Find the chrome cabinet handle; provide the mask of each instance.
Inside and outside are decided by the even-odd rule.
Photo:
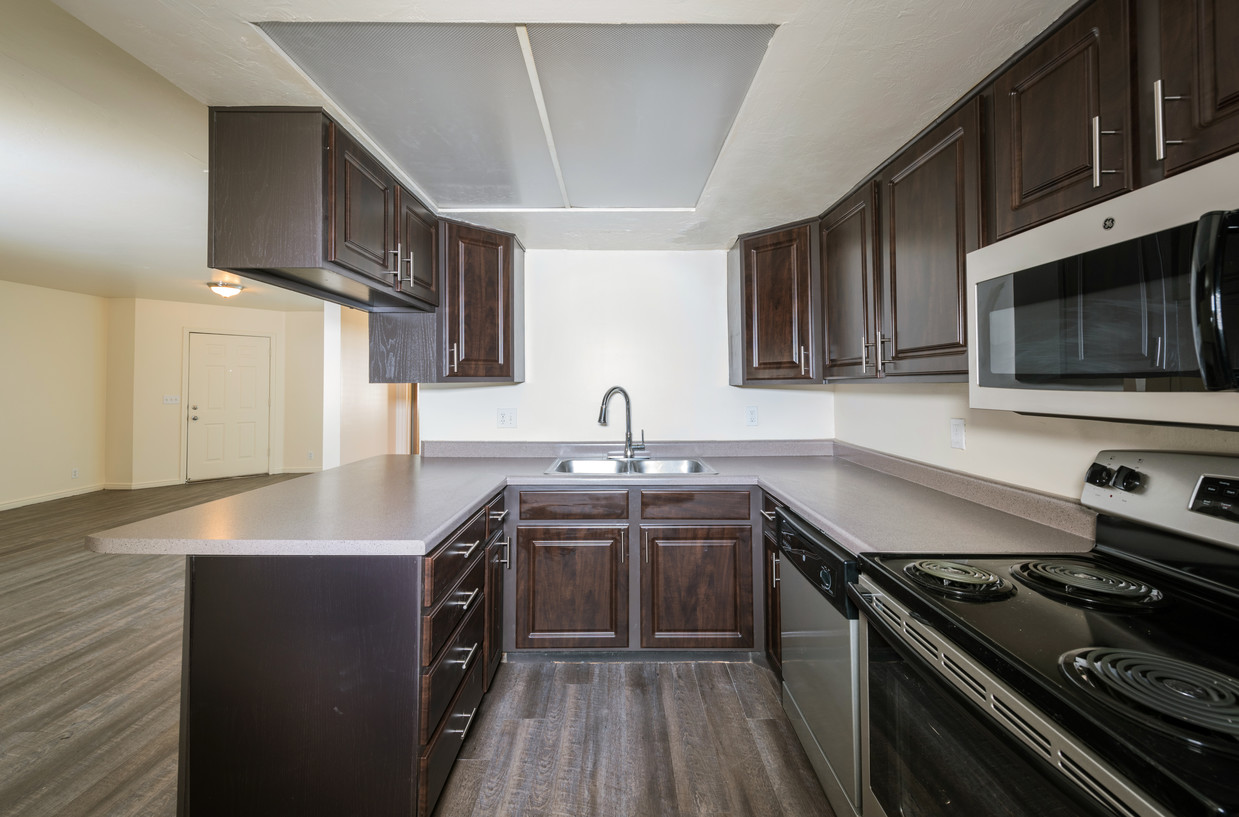
[[[458,344],[454,343],[450,346],[451,360],[449,365],[450,371],[454,373],[458,371]]]
[[[509,512],[506,508],[501,511],[493,511],[489,513],[489,518],[494,521],[501,522],[505,520]]]
[[[451,663],[458,663],[463,664],[463,666],[466,671],[473,659],[479,647],[480,642],[475,642],[473,646],[469,649],[465,658],[460,661],[455,661]]]
[[[454,604],[462,606],[467,611],[482,590],[479,588],[475,588],[464,602],[453,602]]]
[[[503,548],[503,557],[497,561],[503,564],[506,568],[510,569],[510,537],[502,542]]]
[[[465,725],[462,729],[456,730],[445,730],[446,732],[454,734],[460,734],[462,742],[467,735],[471,727],[479,708],[475,707],[469,715]]]
[[[862,333],[862,353],[861,357],[862,369],[862,374],[866,373],[868,365],[867,355],[867,351],[870,344],[866,336]]]
[[[1101,135],[1116,135],[1121,132],[1114,130],[1101,130],[1099,116],[1094,116],[1091,121],[1091,133],[1093,168],[1092,188],[1096,189],[1101,187],[1101,178],[1103,174],[1117,174],[1118,170],[1102,170],[1101,165]]]
[[[879,331],[876,335],[875,352],[876,364],[876,371],[879,375],[885,372],[885,367],[895,362],[893,358],[884,358],[884,347],[894,339],[890,337],[884,337],[883,333]]]
[[[806,367],[808,362],[804,344],[800,346],[801,366],[801,370],[800,372],[802,376],[806,374]]]
[[[772,588],[777,587],[780,582],[779,570],[778,570],[780,562],[777,553],[771,553]]]
[[[772,522],[776,520],[776,516],[775,512],[761,510],[760,512],[763,517]]]
[[[406,259],[408,266],[408,278],[400,278],[400,280],[412,284],[414,275],[414,262],[415,256],[411,253]]]
[[[466,560],[470,558],[475,550],[480,544],[482,540],[478,540],[468,546],[463,554],[463,556]]]
[[[1156,161],[1164,161],[1166,154],[1165,149],[1167,145],[1179,145],[1184,144],[1184,140],[1166,140],[1164,113],[1164,101],[1183,101],[1190,97],[1182,95],[1165,95],[1162,79],[1158,79],[1153,84],[1154,103],[1155,157]]]
[[[402,253],[402,246],[399,242],[397,245],[397,249],[388,251],[388,254],[393,254],[396,256],[395,265],[395,270],[389,270],[387,274],[395,274],[397,281],[401,280],[401,267],[402,261],[401,257]]]

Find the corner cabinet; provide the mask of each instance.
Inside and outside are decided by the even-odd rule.
[[[438,302],[435,292],[402,279],[409,268],[433,268],[433,245],[425,241],[425,234],[405,236],[410,226],[397,215],[402,211],[416,211],[421,219],[433,221],[428,209],[397,183],[393,174],[320,108],[210,108],[208,207],[208,266],[368,312],[404,312],[432,310]]]
[[[993,190],[995,238],[1002,238],[1134,188],[1132,82],[1132,18],[1129,0],[1096,0],[1000,75],[993,84],[994,159]]]
[[[514,235],[447,220],[438,220],[436,240],[439,309],[433,314],[373,314],[369,324],[371,383],[524,382],[524,248]]]
[[[740,237],[729,258],[730,381],[732,385],[799,383],[819,383],[822,377],[821,358],[821,304],[820,283],[817,271],[817,235],[816,220]]]

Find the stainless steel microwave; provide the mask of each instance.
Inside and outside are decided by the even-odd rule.
[[[1003,409],[1029,413],[1239,428],[1239,215],[1239,156],[1233,156],[1157,183],[968,254],[970,342],[970,405],[974,408]]]

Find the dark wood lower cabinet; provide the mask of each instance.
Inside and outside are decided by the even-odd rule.
[[[507,536],[501,535],[495,538],[488,548],[486,556],[487,563],[486,572],[485,597],[486,610],[484,642],[485,646],[484,657],[486,667],[485,687],[488,689],[502,659],[503,651],[503,636],[504,584],[505,570],[510,564],[510,540]]]
[[[764,534],[763,539],[765,602],[765,652],[768,663],[777,676],[781,677],[781,602],[779,585],[782,566],[777,541],[772,534]]]
[[[549,649],[572,648],[622,648],[628,646],[628,600],[627,525],[610,526],[521,527],[517,529],[517,564],[516,647],[521,648]]]
[[[745,649],[753,647],[753,620],[751,528],[747,526],[674,526],[642,525],[641,530],[641,646],[646,647]]]

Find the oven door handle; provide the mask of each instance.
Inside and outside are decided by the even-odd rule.
[[[1211,391],[1233,389],[1239,386],[1228,353],[1223,323],[1222,306],[1223,265],[1227,242],[1227,234],[1239,229],[1239,211],[1212,211],[1204,214],[1197,223],[1190,268],[1191,286],[1191,311],[1194,343],[1201,375],[1206,389]]]

